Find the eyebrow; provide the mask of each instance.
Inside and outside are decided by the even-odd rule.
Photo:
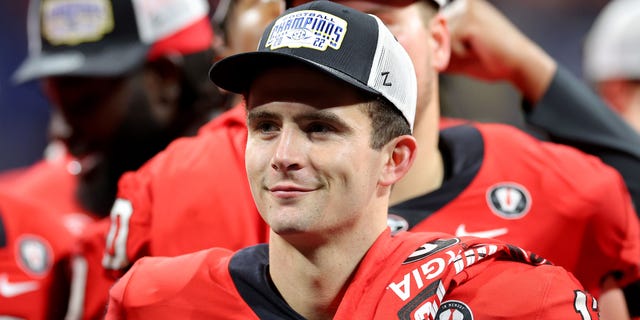
[[[274,113],[266,111],[255,111],[249,110],[249,112],[247,112],[247,123],[250,124],[257,119],[261,119],[276,120],[282,118]]]
[[[331,123],[343,128],[352,128],[346,122],[334,113],[322,110],[317,110],[312,112],[307,112],[303,114],[294,117],[294,121],[298,122],[301,121],[319,121],[324,122]],[[249,125],[253,121],[258,119],[269,120],[279,120],[283,117],[275,113],[267,111],[249,111],[247,115],[247,122]]]

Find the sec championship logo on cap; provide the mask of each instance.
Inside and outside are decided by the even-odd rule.
[[[58,45],[64,44],[69,45],[76,45],[80,43],[99,41],[106,34],[112,31],[114,27],[114,23],[112,10],[110,2],[105,0],[61,0],[57,1],[45,1],[42,5],[42,33],[44,38],[48,40],[51,44]]]
[[[312,10],[303,10],[286,15],[280,18],[276,21],[266,42],[265,46],[273,50],[284,47],[293,48],[306,48],[324,51],[330,47],[337,50],[339,49],[346,33],[348,23],[342,18],[323,12]]]

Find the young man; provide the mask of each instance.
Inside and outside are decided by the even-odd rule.
[[[271,228],[271,243],[233,252],[223,249],[211,249],[175,258],[146,258],[137,263],[112,289],[107,319],[177,318],[256,319],[438,319],[456,317],[487,319],[507,316],[520,319],[537,319],[552,316],[565,319],[597,319],[595,300],[581,290],[580,284],[564,269],[545,264],[543,259],[519,261],[518,256],[527,260],[533,256],[500,242],[475,238],[449,238],[442,234],[401,234],[392,238],[386,224],[391,187],[408,172],[416,156],[416,140],[411,136],[416,108],[417,82],[410,58],[379,19],[338,4],[323,1],[300,6],[284,13],[265,30],[257,52],[235,55],[218,62],[211,70],[211,78],[219,87],[246,95],[248,132],[246,166],[252,193],[261,215]]]
[[[450,39],[445,20],[428,1],[398,3],[394,6],[382,5],[373,0],[346,3],[380,15],[408,50],[418,69],[418,118],[414,135],[422,147],[411,174],[393,188],[392,202],[399,205],[390,211],[404,217],[399,224],[406,227],[432,223],[433,229],[462,234],[484,231],[495,231],[483,234],[510,240],[574,271],[595,293],[601,290],[600,279],[620,270],[624,276],[620,283],[607,283],[607,289],[630,282],[636,276],[638,260],[638,224],[625,187],[615,172],[595,159],[567,147],[538,143],[514,128],[495,125],[472,125],[460,126],[439,137],[439,110],[437,74],[447,66]],[[174,144],[142,170],[125,176],[121,185],[119,203],[112,212],[113,224],[107,244],[106,267],[112,269],[123,269],[143,255],[175,255],[216,245],[218,237],[224,236],[227,243],[235,239],[240,243],[261,231],[259,223],[247,218],[254,209],[242,182],[246,177],[239,161],[243,156],[243,113],[238,110],[218,119],[210,132],[194,139]],[[546,125],[552,137],[584,147],[606,157],[607,153],[621,159],[634,159],[633,135],[625,135],[625,128],[613,114],[601,113],[596,97],[555,65],[548,55],[523,36],[483,1],[471,1],[467,16],[460,21],[454,41],[467,48],[465,61],[480,56],[473,66],[494,67],[474,74],[490,78],[508,78],[521,89],[531,102],[539,102],[530,114],[534,123],[555,122],[557,118],[578,119],[592,129],[589,134],[579,135],[564,131],[566,126]],[[535,222],[555,221],[553,229],[542,226],[521,231]],[[548,186],[557,182],[566,187],[562,192]],[[496,40],[494,35],[509,36],[506,44]],[[515,53],[507,49],[513,42],[522,50]],[[523,200],[509,204],[504,202],[518,196]],[[573,230],[572,237],[564,238],[567,229]],[[486,195],[495,192],[494,200],[488,201]],[[197,188],[175,188],[176,185],[189,185]],[[516,158],[527,164],[514,165]],[[577,201],[568,201],[569,195],[575,196]],[[497,138],[508,139],[508,146]],[[562,228],[562,232],[544,232]],[[620,290],[607,290],[616,295]],[[500,209],[507,212],[503,218]]]

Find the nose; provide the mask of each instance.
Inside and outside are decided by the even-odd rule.
[[[276,149],[271,160],[271,167],[277,171],[286,172],[300,169],[302,167],[302,163],[304,151],[303,146],[303,138],[294,128],[283,128],[276,143]]]
[[[71,127],[64,118],[60,112],[57,108],[52,108],[53,110],[50,117],[48,129],[49,138],[52,140],[65,141],[70,137],[72,133],[72,129]]]

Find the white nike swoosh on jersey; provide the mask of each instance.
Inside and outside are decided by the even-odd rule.
[[[464,223],[458,226],[455,232],[456,237],[467,236],[471,236],[485,238],[492,238],[500,236],[508,233],[508,228],[501,228],[481,231],[471,232],[466,231],[466,227]]]
[[[39,283],[35,281],[17,282],[9,282],[7,274],[2,274],[0,277],[0,296],[10,298],[30,292],[37,290],[39,287]]]

